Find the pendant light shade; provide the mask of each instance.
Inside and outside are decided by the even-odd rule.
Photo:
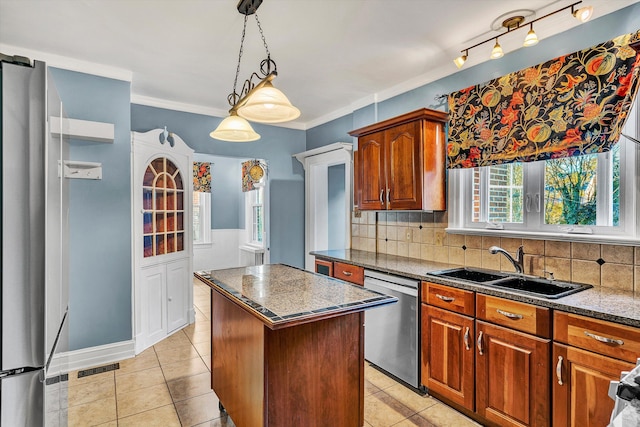
[[[501,58],[504,54],[502,49],[497,39],[496,38],[496,43],[493,48],[490,57],[492,59],[496,59]]]
[[[533,24],[531,24],[531,27],[525,38],[523,45],[523,46],[528,47],[536,45],[539,41],[537,36],[534,30],[533,29]]]
[[[233,142],[251,142],[260,139],[260,135],[254,131],[250,124],[244,118],[240,117],[233,111],[229,116],[224,119],[214,131],[210,133],[211,137],[219,140]]]
[[[249,97],[245,104],[238,108],[238,115],[248,120],[261,123],[278,123],[293,120],[300,116],[300,110],[294,107],[283,93],[272,85],[271,81],[267,81],[264,85]]]

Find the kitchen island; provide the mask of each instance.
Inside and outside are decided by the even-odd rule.
[[[277,264],[198,272],[193,275],[211,288],[212,388],[236,425],[240,427],[269,426],[362,426],[364,422],[364,355],[363,310],[396,302],[395,298],[335,279],[284,265]]]

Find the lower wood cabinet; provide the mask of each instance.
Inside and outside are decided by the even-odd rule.
[[[551,410],[549,364],[550,340],[476,320],[476,413],[493,423],[502,426],[549,426]]]
[[[424,304],[422,304],[422,384],[432,391],[472,411],[474,410],[474,389],[475,385],[474,362],[474,322],[473,318]]]
[[[608,392],[610,381],[618,381],[622,371],[630,371],[635,365],[631,363],[621,361],[616,359],[562,344],[554,343],[553,348],[553,360],[555,364],[553,379],[553,427],[559,426],[600,427],[608,425],[614,405],[614,401],[608,397]]]

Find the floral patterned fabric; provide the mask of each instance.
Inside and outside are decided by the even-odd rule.
[[[242,163],[242,192],[246,192],[254,190],[254,182],[249,173],[250,169],[254,166],[255,162],[251,160]]]
[[[209,162],[193,162],[193,192],[211,192],[211,171]]]
[[[542,64],[509,74],[484,84],[473,86],[449,95],[449,125],[447,149],[449,168],[466,168],[505,163],[535,161],[608,151],[618,140],[637,91],[640,56],[635,49],[640,41],[640,30],[634,34],[627,34],[593,47],[548,61]]]

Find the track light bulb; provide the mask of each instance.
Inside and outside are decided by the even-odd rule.
[[[459,69],[463,66],[467,59],[468,51],[467,49],[464,54],[454,59],[454,62],[458,69]]]
[[[537,36],[534,30],[533,29],[533,24],[531,24],[531,27],[525,38],[523,45],[524,47],[528,47],[536,45],[539,41]]]
[[[492,59],[496,59],[501,58],[504,54],[502,49],[499,43],[497,37],[496,39],[496,43],[493,48],[490,57]]]
[[[588,21],[591,17],[593,13],[593,7],[591,6],[585,6],[575,11],[574,12],[572,8],[572,13],[574,17],[583,23]]]

